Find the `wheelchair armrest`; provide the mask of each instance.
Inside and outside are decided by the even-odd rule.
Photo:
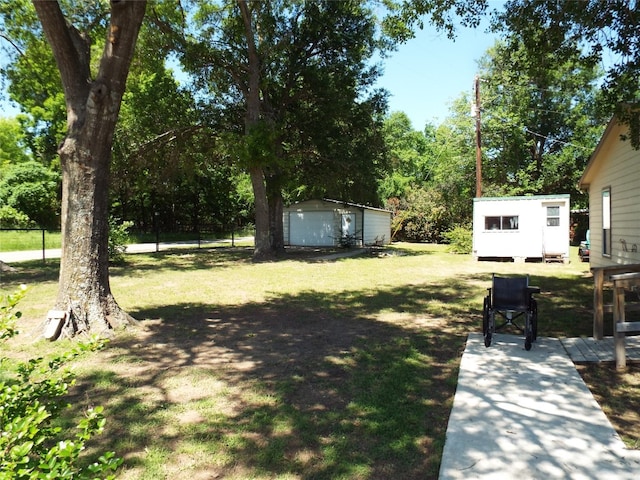
[[[530,294],[534,294],[535,293],[537,294],[541,292],[541,291],[540,287],[534,286],[528,286],[527,289]]]

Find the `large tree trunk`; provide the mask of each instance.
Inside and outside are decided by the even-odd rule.
[[[110,291],[108,245],[108,183],[110,151],[102,146],[108,143],[103,129],[91,131],[77,138],[67,137],[59,150],[63,174],[62,237],[62,251],[58,292],[56,308],[71,312],[65,327],[65,333],[70,335],[87,330],[102,332],[128,323],[129,318],[118,306]]]
[[[261,167],[253,166],[249,171],[252,183],[254,195],[255,222],[254,259],[259,261],[270,259],[273,255],[270,239],[269,228],[269,209],[266,191],[264,172]]]
[[[282,195],[279,190],[275,195],[271,197],[269,201],[270,223],[271,240],[272,250],[278,255],[283,255],[285,252],[284,233],[283,224],[283,215],[284,203]]]
[[[268,207],[270,239],[271,248],[275,255],[280,256],[285,253],[283,218],[284,200],[282,195],[281,180],[281,174],[274,173],[266,178],[266,185],[268,201]]]
[[[251,12],[246,0],[237,0],[243,22],[247,46],[248,64],[248,86],[245,93],[246,108],[245,125],[245,135],[251,135],[253,128],[261,122],[261,108],[260,85],[261,76],[260,59],[256,46],[255,37],[251,16]],[[249,169],[254,194],[255,216],[255,233],[254,260],[264,260],[272,258],[274,254],[271,243],[271,236],[269,230],[269,210],[264,171],[263,167],[254,163]],[[249,162],[256,161],[248,158]]]
[[[68,336],[83,331],[103,332],[130,323],[133,319],[118,306],[110,290],[108,248],[108,185],[112,140],[129,69],[146,6],[146,1],[112,1],[109,33],[96,80],[91,78],[90,46],[87,38],[79,33],[64,17],[57,2],[42,0],[32,0],[60,70],[67,108],[67,135],[59,148],[63,177],[62,208],[62,252],[56,309],[68,312],[63,330]]]

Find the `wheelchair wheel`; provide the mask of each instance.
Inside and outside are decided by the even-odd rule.
[[[492,338],[493,324],[491,316],[490,299],[487,295],[484,300],[483,309],[483,332],[485,347],[489,347],[491,344]]]

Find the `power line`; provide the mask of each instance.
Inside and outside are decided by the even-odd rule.
[[[535,132],[527,127],[523,127],[503,117],[493,117],[512,127],[521,128],[526,133],[548,140],[553,143],[557,143],[585,150],[591,151],[592,148],[556,139],[552,137]]]
[[[525,133],[528,133],[538,137],[546,139],[554,143],[558,143],[564,145],[570,146],[586,150],[593,150],[590,148],[579,145],[574,144],[570,142],[566,142],[561,140],[555,139],[551,137],[537,133],[531,130],[526,127],[523,128],[523,129]]]

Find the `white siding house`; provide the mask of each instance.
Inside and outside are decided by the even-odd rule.
[[[538,260],[555,260],[569,262],[570,202],[569,194],[557,195],[522,196],[514,197],[483,197],[474,199],[473,212],[473,256],[477,259],[511,258],[515,261]]]
[[[326,199],[322,200],[312,200],[296,203],[283,209],[283,224],[285,245],[296,246],[330,247],[339,245],[348,237],[353,246],[364,246],[376,243],[389,244],[391,235],[391,211],[379,209],[353,203]]]
[[[591,268],[635,264],[640,263],[640,152],[632,148],[629,141],[625,141],[621,138],[628,134],[628,127],[619,123],[615,116],[609,123],[580,180],[580,187],[589,192],[590,256]]]

